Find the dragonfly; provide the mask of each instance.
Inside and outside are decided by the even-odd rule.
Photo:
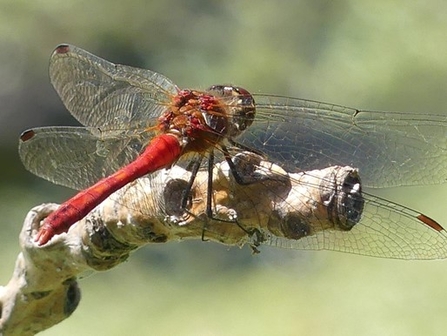
[[[66,231],[117,190],[142,177],[152,178],[155,172],[180,164],[195,172],[205,170],[212,174],[210,167],[218,157],[229,163],[236,181],[241,185],[249,184],[235,168],[234,159],[241,153],[252,152],[280,166],[284,171],[297,173],[336,165],[356,167],[360,172],[362,186],[374,188],[444,183],[447,177],[447,117],[440,114],[370,111],[321,102],[275,95],[253,94],[240,87],[216,84],[205,90],[181,89],[165,76],[149,70],[112,63],[75,46],[61,43],[51,54],[49,68],[50,80],[66,108],[84,127],[43,127],[26,130],[19,138],[19,153],[24,166],[33,173],[54,183],[81,191],[45,218],[35,240],[40,246],[48,243],[53,237]],[[270,234],[263,244],[300,249],[324,249],[390,258],[415,259],[447,258],[447,233],[439,223],[420,212],[361,191],[356,183],[359,199],[353,225],[347,230],[323,230],[313,235],[303,234],[295,240]],[[212,198],[208,196],[207,215],[213,217]],[[287,173],[271,172],[281,176]],[[208,194],[213,192],[211,182]]]

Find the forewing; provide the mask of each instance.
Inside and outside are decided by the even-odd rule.
[[[257,114],[253,125],[236,140],[242,144],[265,153],[270,161],[280,164],[288,171],[319,169],[334,165],[347,165],[358,168],[365,186],[378,187],[441,183],[447,181],[447,117],[440,115],[388,112],[365,111],[334,105],[284,97],[255,95]]]
[[[177,93],[178,89],[171,81],[162,75],[148,70],[114,64],[74,46],[68,45],[60,45],[55,50],[50,59],[49,71],[51,82],[67,108],[76,119],[85,126],[100,127],[104,130],[122,128],[128,124],[144,126],[147,119],[158,117],[163,112],[170,100],[170,96]]]

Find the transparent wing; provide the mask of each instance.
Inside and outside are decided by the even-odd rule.
[[[85,126],[100,127],[104,130],[122,128],[128,123],[144,126],[147,119],[158,117],[170,101],[170,96],[177,93],[178,89],[171,81],[162,75],[151,71],[122,65],[117,65],[107,61],[74,46],[66,45],[60,45],[55,50],[50,58],[49,73],[51,82],[65,105],[74,117]]]
[[[25,131],[22,135],[19,142],[19,152],[22,162],[29,171],[54,183],[66,186],[75,189],[84,189],[92,185],[101,179],[115,172],[120,168],[134,160],[141,150],[147,138],[151,136],[150,132],[141,133],[110,131],[103,131],[97,128],[67,127],[44,127]]]
[[[438,259],[447,257],[447,234],[445,230],[435,230],[418,219],[419,213],[413,210],[389,201],[371,195],[365,194],[365,206],[361,220],[349,231],[332,231],[328,230],[319,232],[312,236],[304,237],[298,240],[293,240],[275,236],[272,233],[264,244],[286,248],[320,250],[324,249],[378,257],[405,259]]]
[[[265,153],[270,161],[281,164],[287,171],[318,169],[334,165],[348,165],[359,168],[364,186],[379,187],[441,183],[447,181],[447,116],[439,115],[390,112],[362,111],[346,107],[299,99],[275,96],[255,95],[257,114],[253,125],[237,139],[239,143]]]

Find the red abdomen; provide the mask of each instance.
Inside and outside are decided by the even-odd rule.
[[[101,180],[94,185],[80,192],[72,198],[62,204],[56,211],[52,213],[46,218],[35,239],[39,245],[46,244],[54,235],[66,232],[76,222],[83,218],[92,210],[114,192],[131,182],[140,177],[171,165],[175,162],[180,155],[182,148],[178,139],[174,136],[170,134],[163,134],[154,138],[146,148],[144,152],[131,163],[118,171],[112,175]]]

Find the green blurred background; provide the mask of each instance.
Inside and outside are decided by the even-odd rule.
[[[368,109],[447,113],[447,1],[328,1],[184,1],[164,0],[146,1],[0,0],[0,146],[3,159],[0,165],[0,206],[3,220],[0,235],[1,266],[0,283],[6,284],[11,275],[18,250],[18,235],[26,212],[35,205],[45,202],[61,202],[74,193],[28,174],[21,165],[17,153],[17,139],[22,130],[33,126],[75,124],[49,83],[47,72],[49,55],[58,43],[69,42],[115,62],[148,68],[165,74],[180,86],[207,88],[210,84],[229,83],[240,85],[253,92],[266,92],[331,102]],[[96,274],[81,281],[83,299],[72,317],[41,335],[406,335],[445,335],[447,327],[446,261],[406,261],[378,259],[331,252],[292,251],[263,247],[260,255],[252,257],[248,248],[230,248],[213,243],[183,242],[146,247],[136,252],[128,262],[106,273]],[[422,211],[446,225],[445,202],[447,186],[428,186],[375,191],[380,195]]]

